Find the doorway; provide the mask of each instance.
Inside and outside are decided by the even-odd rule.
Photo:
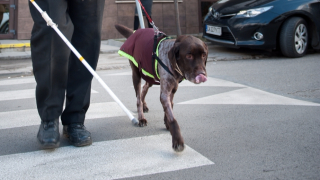
[[[16,7],[15,4],[15,0],[0,0],[0,39],[13,39],[16,37],[15,26],[15,11]]]

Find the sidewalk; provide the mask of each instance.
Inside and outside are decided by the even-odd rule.
[[[31,58],[30,45],[30,40],[0,40],[0,60],[26,59],[30,59]],[[120,41],[110,40],[105,40],[101,42],[101,46],[100,53],[103,54],[112,53],[116,53],[119,49],[119,47],[124,43]]]
[[[21,76],[32,75],[32,68],[30,46],[30,40],[0,40],[0,78],[9,77]],[[242,59],[258,59],[273,56],[270,52],[260,50],[240,49],[235,49],[212,45],[208,42],[209,51],[208,58],[208,62],[215,61],[244,60]],[[125,39],[119,39],[115,40],[111,39],[101,41],[100,55],[97,70],[105,70],[109,69],[126,68],[130,66],[127,59],[119,56],[117,52]]]

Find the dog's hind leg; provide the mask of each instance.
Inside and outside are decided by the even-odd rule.
[[[132,79],[134,88],[136,93],[137,103],[137,108],[139,124],[140,127],[147,126],[147,121],[144,116],[143,109],[143,104],[141,96],[141,76],[138,68],[130,61],[130,65],[132,70]]]
[[[146,113],[150,110],[149,109],[147,106],[146,101],[145,103],[145,98],[149,88],[150,87],[153,85],[147,82],[146,81],[143,87],[141,95],[141,99],[143,104],[143,112]]]

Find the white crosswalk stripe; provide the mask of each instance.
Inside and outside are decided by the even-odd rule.
[[[0,101],[11,100],[23,99],[34,98],[35,96],[35,89],[27,89],[23,90],[9,91],[6,91],[0,92]],[[91,93],[98,93],[97,91],[93,90],[91,90]]]
[[[21,99],[34,98],[35,96],[35,90],[33,89],[27,89],[25,90],[8,91],[6,91],[0,92],[0,101],[13,100]]]
[[[0,81],[0,86],[5,85],[13,85],[22,84],[35,83],[35,79],[32,77],[33,78],[27,77],[29,78],[20,78],[12,79],[4,80]]]
[[[63,147],[59,148],[54,151],[40,151],[17,154],[0,156],[1,168],[0,172],[3,179],[65,179],[66,177],[69,179],[100,179],[114,179],[166,172],[195,167],[215,164],[188,146],[187,145],[183,154],[173,153],[171,146],[171,137],[169,134],[163,135],[163,134],[158,135],[134,138],[100,142],[94,143],[88,147],[78,148],[71,146]]]
[[[237,87],[241,89],[231,91],[219,94],[212,95],[210,96],[192,100],[178,103],[176,104],[226,104],[249,105],[289,105],[312,106],[320,106],[320,104],[299,100],[278,95],[247,86],[240,84],[215,78],[208,77],[207,82],[199,84],[195,84],[185,80],[180,83],[178,87]],[[117,74],[111,74],[112,76],[123,75],[129,75],[129,73],[121,73]],[[161,86],[152,86],[157,88]]]
[[[22,84],[35,83],[35,79],[33,78],[29,78],[30,77],[26,78],[21,78],[5,80],[0,81],[0,86],[3,85],[13,85]]]
[[[27,110],[10,111],[4,112],[0,112],[0,117],[1,121],[0,125],[0,129],[5,129],[18,127],[25,126],[39,125],[40,121],[39,114],[38,116],[38,111],[35,109],[29,109]],[[86,114],[86,120],[93,119],[112,117],[121,116],[126,116],[122,109],[118,106],[116,102],[108,102],[104,103],[92,103],[87,113]]]
[[[270,93],[253,88],[248,87],[242,89],[231,91],[224,93],[214,95],[197,99],[192,100],[178,103],[179,104],[228,104],[249,105],[288,105],[311,106],[320,106],[320,104],[289,98],[282,96]]]

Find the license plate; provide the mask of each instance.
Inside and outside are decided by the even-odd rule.
[[[220,36],[222,35],[221,27],[214,26],[206,25],[206,33]]]

